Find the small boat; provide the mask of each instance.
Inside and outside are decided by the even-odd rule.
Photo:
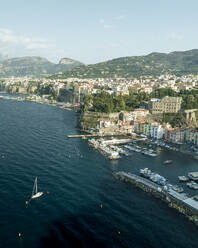
[[[147,155],[154,157],[158,156],[157,155],[156,153],[150,153]]]
[[[37,182],[37,178],[36,176],[35,180],[32,193],[31,199],[37,198],[43,195],[43,192],[38,192]]]
[[[189,181],[189,178],[185,176],[178,176],[178,178],[181,182],[185,182]]]
[[[173,185],[172,188],[173,190],[179,193],[183,193],[184,191],[184,189],[183,188],[176,185]]]
[[[186,184],[189,188],[193,189],[196,189],[197,190],[198,188],[198,184],[192,181]]]
[[[164,164],[170,164],[174,161],[170,160],[167,160],[162,163]]]

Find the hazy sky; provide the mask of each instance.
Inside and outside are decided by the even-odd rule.
[[[109,0],[15,0],[0,0],[0,53],[8,54],[13,57],[33,55],[45,57],[52,61],[56,62],[63,57],[68,57],[79,60],[85,63],[95,63],[113,58],[125,56],[142,55],[155,51],[160,52],[168,52],[178,50],[185,50],[198,48],[198,0]]]

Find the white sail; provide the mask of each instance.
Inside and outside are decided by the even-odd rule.
[[[38,192],[37,182],[37,178],[36,176],[35,180],[32,193],[31,199],[37,198],[41,196],[42,194],[43,196],[43,192]]]

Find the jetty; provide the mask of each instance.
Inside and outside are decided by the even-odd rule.
[[[120,171],[121,172],[114,173],[115,178],[117,178],[123,181],[131,183],[145,191],[150,193],[154,196],[161,199],[162,200],[167,203],[168,203],[168,206],[177,210],[181,213],[183,214],[190,220],[196,224],[198,224],[198,202],[196,198],[197,197],[190,197],[188,196],[184,193],[180,193],[176,192],[173,188],[169,188],[165,186],[161,186],[158,184],[149,180],[149,179],[133,174]]]
[[[101,135],[95,134],[77,134],[73,135],[67,135],[67,138],[79,138],[92,137],[98,137]]]
[[[88,137],[86,138],[91,137],[117,137],[122,136],[123,138],[123,136],[127,137],[126,140],[137,140],[142,141],[146,140],[146,138],[134,136],[126,136],[125,134],[119,133],[90,133],[86,134],[79,134],[67,135],[67,138],[84,138]]]
[[[108,157],[110,159],[116,159],[120,158],[119,152],[117,151],[112,150],[112,149],[105,144],[101,143],[104,142],[100,140],[90,139],[89,142],[89,144],[99,151],[104,155]]]

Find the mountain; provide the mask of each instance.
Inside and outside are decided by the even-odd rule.
[[[7,58],[4,56],[0,55],[0,77],[21,76],[45,76],[52,75],[51,78],[65,78],[69,77],[88,78],[113,78],[117,77],[126,78],[137,77],[147,75],[155,76],[167,72],[178,75],[182,75],[191,73],[198,74],[198,49],[181,52],[161,53],[153,53],[143,56],[137,56],[123,57],[99,63],[96,64],[86,65],[78,61],[68,58],[64,58],[57,64],[51,62],[44,58],[38,57],[31,57]]]
[[[160,53],[152,53],[148,55],[144,56],[137,56],[123,57],[115,59],[100,63],[88,65],[84,65],[77,67],[70,71],[64,73],[59,76],[65,78],[68,77],[91,78],[113,78],[117,77],[126,78],[137,77],[145,75],[159,75],[163,73],[167,72],[178,75],[182,75],[191,73],[198,74],[198,49],[191,50],[182,52]]]
[[[77,61],[70,59],[62,59],[59,63],[60,64],[55,64],[51,62],[44,58],[34,56],[32,57],[22,57],[6,59],[0,60],[0,77],[21,76],[39,76],[43,75],[43,76],[51,74],[60,73],[70,70],[76,67],[76,66],[83,65],[83,64]],[[64,63],[62,62],[61,61],[64,61]]]
[[[0,54],[0,61],[1,61],[5,60],[9,58],[7,55]]]
[[[68,58],[62,58],[59,62],[59,64],[70,65],[74,65],[72,64],[78,65],[76,64],[81,65],[82,65],[82,63],[78,61]]]

